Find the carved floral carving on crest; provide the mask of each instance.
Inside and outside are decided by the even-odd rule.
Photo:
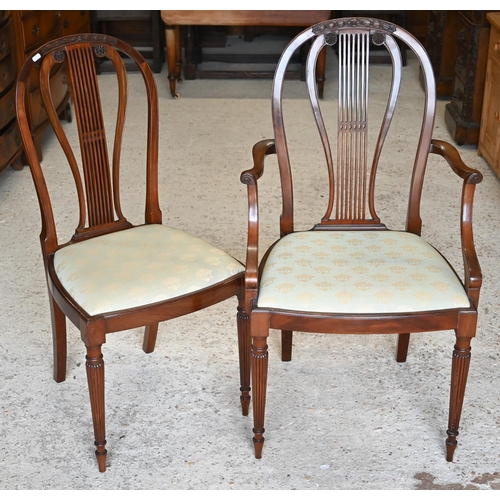
[[[336,31],[341,28],[361,28],[374,29],[384,31],[391,33],[395,32],[397,28],[395,24],[382,20],[367,18],[343,18],[341,19],[334,19],[323,23],[319,23],[313,27],[313,33],[318,35],[334,31]]]
[[[42,55],[46,54],[56,47],[65,45],[77,42],[98,42],[112,44],[110,45],[115,45],[117,42],[116,38],[107,35],[95,34],[78,34],[59,39],[44,46],[40,51]]]
[[[372,37],[373,41],[376,45],[382,45],[385,40],[385,34],[395,32],[397,28],[396,24],[381,20],[369,18],[345,18],[341,19],[335,19],[313,26],[312,30],[315,35],[319,35],[324,34],[326,45],[336,45],[339,29],[346,28],[361,28],[375,30]]]

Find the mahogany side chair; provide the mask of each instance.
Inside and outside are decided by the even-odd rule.
[[[477,312],[482,276],[473,241],[472,214],[475,185],[483,180],[481,173],[464,165],[455,146],[432,138],[436,106],[436,86],[430,60],[420,42],[405,30],[392,23],[370,18],[339,18],[313,25],[294,38],[284,51],[275,71],[271,102],[274,139],[258,141],[253,148],[253,168],[241,173],[241,181],[247,185],[249,212],[245,284],[250,313],[252,379],[255,458],[261,458],[264,441],[264,425],[269,352],[267,342],[271,329],[281,330],[282,361],[291,361],[293,331],[336,334],[398,334],[396,361],[406,362],[410,333],[453,330],[456,338],[451,361],[451,387],[445,460],[452,461],[455,450],[471,354],[471,340],[476,334]],[[318,153],[309,163],[325,164],[325,212],[321,219],[314,220],[302,230],[296,230],[298,209],[294,207],[300,188],[292,187],[291,159],[299,148],[297,135],[290,135],[295,141],[286,140],[285,121],[290,126],[296,113],[285,114],[283,93],[286,68],[293,53],[304,43],[311,43],[306,68],[307,94],[319,137],[317,141]],[[413,110],[403,119],[417,120],[414,157],[410,156],[408,207],[402,230],[390,230],[377,215],[375,176],[380,163],[380,174],[388,159],[381,154],[392,132],[397,138],[397,148],[406,149],[406,139],[394,126],[396,104],[403,93],[400,88],[404,70],[398,41],[402,42],[419,62],[423,78],[421,116]],[[463,186],[456,203],[461,203],[461,213],[457,214],[464,268],[463,280],[443,256],[422,237],[421,203],[424,178],[429,154],[441,156]],[[259,216],[258,183],[262,183],[266,159],[276,158],[279,170],[281,194],[280,238],[262,250],[263,256],[259,263]],[[338,46],[338,102],[319,102],[314,83],[315,67],[318,55],[324,46]],[[369,98],[380,98],[381,92],[370,90],[370,46],[385,46],[393,61],[384,105],[380,108],[370,107]],[[375,134],[369,135],[368,109],[381,109],[379,121],[372,121]],[[296,161],[294,172],[307,170],[308,166]],[[312,145],[306,145],[310,157]]]
[[[244,266],[224,251],[191,234],[163,224],[158,192],[158,168],[159,126],[157,89],[149,66],[139,52],[118,39],[98,34],[83,34],[57,39],[42,46],[24,63],[18,79],[16,100],[18,120],[27,161],[33,177],[42,217],[40,240],[47,281],[52,322],[54,357],[54,377],[57,382],[65,381],[67,348],[66,317],[78,328],[86,348],[86,367],[99,471],[105,472],[106,463],[104,365],[102,351],[108,333],[145,327],[143,350],[147,353],[154,351],[159,322],[198,311],[232,297],[238,297],[237,322],[241,376],[241,402],[243,414],[249,414],[250,336],[243,295]],[[134,225],[122,214],[120,191],[124,176],[120,177],[121,155],[128,95],[126,70],[122,55],[134,61],[141,76],[147,109],[147,137],[143,145],[146,186],[144,223]],[[36,77],[39,82],[43,104],[63,153],[59,164],[42,166],[37,156],[27,116],[27,89]],[[70,169],[74,180],[78,226],[69,241],[60,241],[61,228],[56,223],[43,169]],[[71,146],[66,129],[69,125],[61,123],[51,95],[50,75],[54,66],[65,64],[77,124],[79,148]],[[110,60],[116,69],[117,109],[107,118],[100,96],[100,78],[96,72],[96,57]],[[108,145],[105,131],[108,123],[115,127]]]

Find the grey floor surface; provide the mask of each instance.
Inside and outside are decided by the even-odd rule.
[[[68,326],[68,379],[59,385],[52,380],[52,352],[49,310],[39,245],[40,217],[29,169],[4,171],[0,177],[0,314],[2,326],[0,336],[0,488],[4,490],[133,490],[500,490],[499,286],[499,246],[500,182],[473,146],[458,147],[466,163],[482,172],[485,180],[477,186],[474,217],[476,245],[484,276],[477,338],[473,342],[473,354],[455,460],[450,464],[444,459],[453,332],[414,334],[406,364],[395,362],[395,336],[333,336],[296,333],[292,363],[279,361],[279,332],[271,332],[266,438],[262,460],[253,458],[251,418],[240,414],[235,313],[237,300],[229,300],[210,309],[162,324],[155,353],[146,356],[141,349],[141,329],[109,335],[105,345],[108,470],[102,475],[97,470],[84,364],[84,347],[74,326]],[[170,98],[166,68],[156,77],[160,101],[160,194],[165,223],[199,235],[244,260],[247,216],[246,187],[238,181],[240,173],[251,166],[251,147],[260,139],[272,137],[269,80],[198,80],[179,83],[180,100]],[[416,61],[411,58],[405,70],[406,102],[395,122],[402,141],[392,143],[382,162],[379,213],[391,229],[403,228],[410,163],[405,139],[414,137],[413,107],[422,96]],[[461,269],[458,203],[461,183],[441,159],[430,161],[423,199],[424,236]],[[297,122],[288,135],[305,143],[293,153],[303,168],[297,173],[298,226],[308,227],[319,220],[323,206],[319,189],[321,156],[316,153],[308,103],[299,90],[300,82],[291,82],[287,114]],[[137,75],[130,79],[132,110],[124,156],[125,210],[134,222],[140,222],[143,204],[143,155],[138,145],[144,136]],[[48,132],[44,140],[44,163],[59,222],[69,236],[76,220],[66,215],[74,194],[62,187],[67,178],[57,167],[58,153],[54,137]],[[270,161],[260,187],[263,246],[278,237],[279,195],[275,162]],[[329,53],[324,106],[335,106],[335,95],[329,84],[334,78],[335,54]],[[434,137],[451,141],[443,119],[446,101],[439,101]],[[114,103],[111,78],[104,74],[103,101]],[[371,70],[374,77],[386,75],[387,67],[376,65]]]

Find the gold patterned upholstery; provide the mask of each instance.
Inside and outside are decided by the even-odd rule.
[[[88,314],[93,315],[130,308],[162,301],[203,289],[220,282],[244,270],[241,264],[223,251],[200,239],[181,230],[162,225],[153,224],[138,227],[94,238],[61,248],[54,254],[54,266],[59,280],[73,298]]]
[[[300,311],[331,313],[387,313],[438,310],[469,306],[469,300],[459,279],[443,257],[431,246],[421,238],[411,233],[391,231],[359,231],[311,232],[295,232],[281,239],[270,253],[263,270],[257,306],[261,307]]]

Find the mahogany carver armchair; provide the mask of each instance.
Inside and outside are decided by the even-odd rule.
[[[241,402],[244,415],[248,414],[249,402],[250,363],[248,323],[242,295],[244,266],[226,253],[203,240],[178,229],[163,225],[158,194],[158,96],[151,68],[136,50],[116,38],[95,34],[82,34],[53,41],[39,48],[25,63],[20,72],[17,88],[17,115],[27,160],[30,165],[42,215],[41,245],[49,293],[54,349],[54,378],[59,383],[66,378],[66,317],[78,328],[86,348],[86,367],[99,471],[104,472],[106,468],[104,365],[102,351],[108,333],[145,326],[143,350],[150,354],[155,347],[159,322],[195,312],[234,296],[239,298],[237,317],[241,363]],[[27,89],[32,78],[39,78],[43,104],[63,152],[60,165],[49,165],[53,169],[70,168],[77,194],[78,226],[69,241],[60,242],[52,205],[42,167],[38,159],[26,112]],[[144,224],[134,225],[122,214],[120,192],[123,174],[120,178],[121,154],[127,105],[127,75],[121,53],[135,62],[142,77],[147,103],[147,137],[144,142],[146,193]],[[79,152],[72,148],[64,125],[60,122],[52,102],[49,76],[54,66],[65,64],[78,128]],[[117,112],[107,122],[101,101],[95,58],[108,58],[115,67],[118,92]],[[116,124],[110,158],[105,130],[106,123]]]
[[[247,186],[249,207],[248,240],[245,281],[247,308],[250,313],[252,378],[255,457],[261,458],[264,441],[264,424],[269,353],[267,343],[270,329],[281,330],[282,361],[291,361],[293,331],[338,334],[398,334],[397,362],[406,362],[410,333],[455,330],[456,338],[452,358],[449,418],[446,442],[446,460],[452,461],[457,442],[458,431],[471,354],[471,340],[476,334],[477,310],[482,277],[473,242],[472,210],[475,185],[483,180],[481,174],[465,165],[453,145],[432,138],[436,103],[435,81],[430,61],[422,45],[408,32],[392,23],[369,18],[342,18],[316,24],[299,34],[285,49],[276,70],[272,90],[272,113],[274,140],[260,140],[253,148],[253,168],[242,173],[241,180]],[[297,230],[294,202],[300,189],[292,190],[291,150],[298,150],[297,144],[287,141],[282,98],[286,67],[294,50],[311,41],[307,64],[306,82],[313,115],[319,134],[318,147],[326,165],[326,210],[321,220],[307,230]],[[417,121],[420,134],[415,146],[405,230],[390,230],[377,216],[375,177],[384,145],[393,131],[390,127],[398,100],[403,72],[398,40],[404,43],[420,63],[425,93],[421,117],[414,116],[414,110],[404,119]],[[464,274],[463,281],[444,257],[420,236],[422,224],[420,208],[425,171],[430,153],[441,156],[462,181],[460,229]],[[264,173],[265,159],[270,155],[276,155],[280,175],[281,197],[280,237],[264,253],[259,264],[259,220],[258,181]],[[393,59],[392,80],[387,90],[388,100],[382,107],[381,128],[370,140],[368,124],[370,44],[384,45]],[[319,102],[314,85],[314,73],[318,53],[325,46],[338,45],[338,103]],[[326,114],[332,115],[338,105],[337,131],[328,135]],[[397,147],[405,150],[406,137],[397,137]],[[315,157],[310,163],[323,162]]]

